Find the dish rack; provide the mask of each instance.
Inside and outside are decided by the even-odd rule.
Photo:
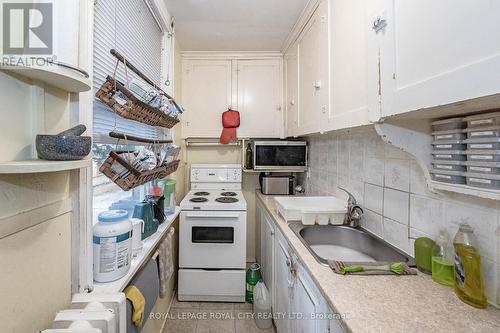
[[[167,128],[171,128],[180,121],[179,120],[166,114],[159,109],[147,104],[138,98],[122,83],[115,79],[114,75],[107,77],[105,82],[101,85],[100,89],[96,92],[96,97],[103,103],[108,106],[111,111],[124,118],[134,120],[149,125]],[[117,51],[113,49],[109,52],[113,55],[128,68],[129,68],[146,82],[167,97],[171,107],[182,113],[182,107],[176,103],[174,99],[166,93],[147,77],[142,72],[129,62]]]
[[[127,191],[151,181],[158,179],[164,178],[177,170],[180,161],[176,160],[147,171],[142,171],[133,166],[127,159],[121,157],[120,155],[129,152],[125,151],[111,151],[108,157],[101,166],[99,170],[123,190]]]

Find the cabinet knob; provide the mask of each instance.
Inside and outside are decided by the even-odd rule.
[[[372,28],[377,34],[381,31],[386,28],[387,24],[387,22],[386,20],[381,18],[382,17],[378,17],[374,20]]]
[[[313,83],[313,86],[314,88],[319,90],[321,87],[321,81],[317,81]]]
[[[295,100],[292,99],[290,102],[290,105],[293,106],[295,105]]]

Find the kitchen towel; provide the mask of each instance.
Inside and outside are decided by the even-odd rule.
[[[159,294],[160,298],[164,298],[166,295],[168,287],[168,282],[172,276],[174,271],[173,254],[173,249],[172,251],[173,243],[173,236],[175,232],[175,228],[171,228],[166,236],[159,246],[158,249],[159,271],[160,289]]]
[[[393,272],[389,271],[384,271],[376,270],[370,271],[370,270],[359,272],[354,272],[345,274],[340,270],[344,267],[355,265],[377,266],[391,264],[387,262],[348,262],[329,260],[328,262],[330,267],[335,273],[343,275],[417,275],[416,270],[411,268],[404,263],[404,269],[402,274],[397,274]]]
[[[222,118],[223,130],[220,137],[220,143],[227,144],[231,141],[237,141],[237,135],[236,130],[240,125],[240,115],[238,111],[229,109],[222,113]]]
[[[143,295],[137,287],[133,285],[128,285],[124,290],[127,299],[132,303],[133,309],[132,316],[132,320],[135,326],[139,327],[143,324],[144,316],[144,311],[146,302]]]

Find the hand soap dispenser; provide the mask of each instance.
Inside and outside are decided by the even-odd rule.
[[[450,286],[454,286],[454,263],[450,251],[448,241],[448,236],[445,231],[440,231],[440,233],[433,248],[432,259],[432,279],[436,282],[445,285]]]

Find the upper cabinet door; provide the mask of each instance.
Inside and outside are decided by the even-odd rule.
[[[284,79],[285,85],[285,101],[286,123],[286,136],[298,136],[298,62],[298,51],[297,44],[294,44],[287,52],[284,56],[284,71],[285,75]]]
[[[282,81],[281,59],[273,59],[269,60],[237,60],[238,109],[241,123],[237,131],[239,137],[253,137],[278,138],[283,136],[282,88]]]
[[[371,33],[370,42],[376,42],[370,48],[370,56],[375,59],[374,64],[378,66],[380,74],[370,86],[370,95],[375,101],[380,92],[381,115],[386,116],[465,100],[500,93],[500,43],[498,43],[498,33],[500,29],[500,1],[484,0],[471,1],[467,0],[409,0],[405,1],[387,0],[369,0],[371,8],[369,17]]]
[[[231,60],[184,60],[183,65],[182,88],[182,104],[186,110],[182,118],[182,137],[219,137],[222,129],[221,113],[228,109],[231,104],[231,85],[232,81]]]
[[[297,135],[303,135],[321,131],[320,119],[322,114],[326,114],[328,107],[328,54],[327,1],[322,1],[314,14],[306,25],[298,41],[299,67],[299,101],[298,118]]]
[[[368,124],[367,71],[367,33],[366,24],[367,0],[329,0],[329,29],[330,47],[329,51],[330,67],[330,100],[327,121],[322,121],[327,130],[332,130],[357,126]]]

